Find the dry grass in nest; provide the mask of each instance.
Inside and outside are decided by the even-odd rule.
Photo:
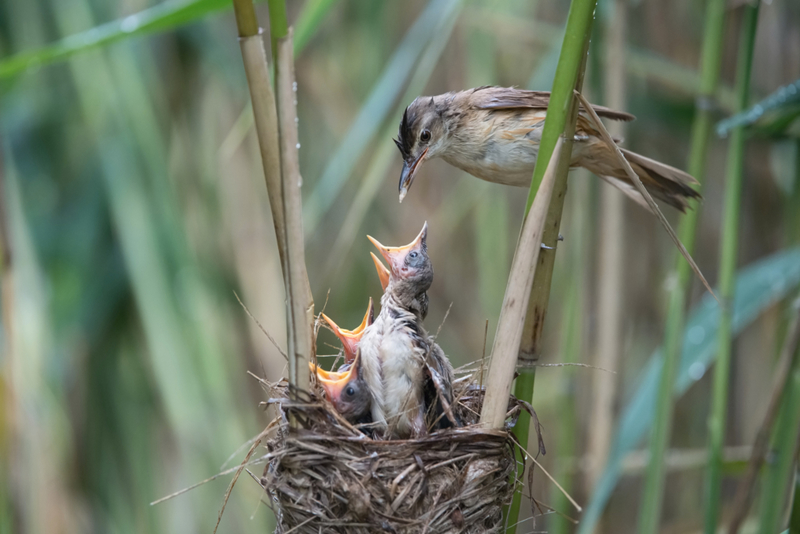
[[[341,418],[329,403],[314,394],[303,393],[269,401],[280,408],[279,432],[267,444],[270,460],[260,481],[278,518],[277,532],[285,534],[332,532],[355,533],[383,532],[410,533],[484,533],[504,531],[502,508],[510,503],[514,491],[522,482],[522,467],[515,459],[516,441],[509,432],[521,410],[531,407],[513,398],[509,403],[509,423],[505,431],[483,429],[476,425],[483,395],[480,389],[463,381],[456,384],[456,411],[467,426],[436,432],[417,440],[374,440]],[[291,419],[297,422],[293,428],[287,423]],[[538,422],[532,413],[537,431]],[[540,436],[540,451],[544,451]]]

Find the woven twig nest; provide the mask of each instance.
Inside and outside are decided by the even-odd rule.
[[[310,533],[331,532],[354,533],[388,532],[405,533],[487,533],[504,531],[503,506],[508,505],[522,476],[522,467],[515,459],[517,445],[509,431],[521,409],[530,409],[529,405],[512,399],[509,404],[509,423],[504,431],[483,429],[476,425],[483,395],[479,389],[462,384],[456,409],[467,426],[436,432],[417,440],[375,440],[341,419],[330,404],[314,394],[300,393],[289,399],[272,399],[280,407],[282,423],[278,435],[268,443],[270,461],[261,480],[278,520],[277,533]],[[292,428],[288,423],[289,419],[297,422]]]

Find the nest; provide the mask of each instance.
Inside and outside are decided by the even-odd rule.
[[[329,403],[315,394],[299,392],[271,402],[279,405],[281,422],[279,434],[267,443],[271,458],[260,481],[278,518],[277,533],[310,533],[331,532],[354,533],[388,532],[403,533],[487,533],[504,531],[503,507],[510,504],[514,491],[521,482],[523,466],[514,459],[518,447],[510,430],[522,409],[529,410],[538,432],[540,426],[530,405],[512,398],[509,403],[509,417],[506,430],[486,430],[476,425],[483,395],[479,388],[462,383],[455,408],[467,426],[435,432],[419,440],[376,440],[342,419]],[[540,434],[539,451],[544,451]],[[289,419],[297,423],[290,427]]]

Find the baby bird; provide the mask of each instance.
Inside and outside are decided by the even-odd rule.
[[[370,255],[372,258],[378,274],[381,285],[383,291],[385,291],[389,283],[390,277],[390,272],[377,257],[374,253],[370,252]]]
[[[428,312],[429,298],[426,291],[417,296],[411,304],[410,309],[416,313],[419,317],[423,321],[426,317]],[[374,253],[370,252],[372,258],[379,276],[382,288],[385,292],[389,284],[391,273],[375,255]]]
[[[324,390],[327,398],[338,412],[348,421],[354,424],[365,424],[370,422],[370,410],[372,399],[370,389],[361,377],[361,367],[359,353],[357,352],[351,365],[344,372],[332,372],[326,371],[309,362],[312,372],[316,372],[317,380]]]
[[[374,319],[374,311],[372,298],[370,298],[367,310],[360,325],[352,330],[341,329],[335,322],[323,313],[319,314],[326,321],[334,333],[342,343],[344,351],[345,364],[352,364],[356,354],[359,342],[365,329]]]
[[[390,278],[381,302],[381,311],[373,324],[366,329],[361,340],[363,378],[372,393],[371,417],[374,423],[387,430],[390,436],[404,438],[417,438],[427,434],[426,416],[431,406],[431,416],[439,422],[448,421],[448,417],[438,417],[452,400],[452,367],[444,354],[430,339],[421,323],[423,310],[427,311],[427,291],[432,284],[433,270],[426,247],[427,222],[416,239],[404,247],[385,247],[373,238],[368,236],[390,265]]]
[[[520,90],[515,88],[485,87],[415,99],[404,111],[396,142],[404,161],[399,186],[400,202],[405,197],[421,164],[428,159],[440,157],[450,164],[474,176],[491,182],[517,186],[529,187],[537,157],[550,96],[549,92]],[[647,207],[645,200],[635,188],[612,150],[599,136],[584,109],[578,115],[570,166],[587,169],[618,188],[636,202]],[[678,169],[632,152],[621,150],[651,195],[682,211],[688,208],[688,198],[700,198],[700,194],[689,186],[698,183],[692,176]],[[633,115],[600,106],[592,106],[599,116],[615,120],[632,121]]]

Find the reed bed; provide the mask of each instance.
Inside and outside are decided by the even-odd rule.
[[[218,528],[240,532],[346,530],[518,532],[696,532],[703,527],[771,533],[800,528],[796,456],[800,413],[795,301],[800,281],[800,145],[797,141],[798,64],[784,43],[799,31],[800,19],[792,3],[764,4],[746,39],[731,30],[752,7],[718,0],[678,5],[648,0],[628,6],[626,24],[607,2],[414,0],[410,2],[185,0],[137,4],[42,0],[7,3],[0,18],[0,239],[3,305],[0,338],[0,532],[201,531],[214,525],[223,498],[230,504]],[[363,302],[377,290],[357,242],[364,233],[400,234],[424,218],[431,222],[436,280],[431,296],[431,322],[439,321],[452,301],[454,309],[438,341],[457,364],[479,359],[485,343],[496,377],[479,379],[494,399],[481,426],[482,389],[459,381],[469,427],[399,444],[375,440],[337,419],[329,404],[314,394],[275,394],[266,416],[254,409],[262,394],[244,370],[309,390],[306,362],[329,343],[328,332],[314,338],[314,304],[344,324],[361,317]],[[595,261],[603,240],[594,178],[573,172],[566,192],[566,163],[577,90],[599,103],[612,101],[601,88],[628,81],[627,110],[637,115],[624,145],[682,168],[703,182],[705,200],[680,218],[678,237],[718,288],[725,311],[694,282],[686,260],[669,261],[668,242],[650,214],[627,208],[624,291],[615,300],[623,312],[617,375],[590,368],[600,339]],[[546,163],[559,138],[565,138],[549,206],[529,215],[518,190],[480,182],[443,164],[428,166],[401,207],[396,203],[397,157],[390,142],[403,107],[416,96],[493,83],[524,86],[555,91],[529,202],[544,200]],[[574,498],[574,503],[531,462],[527,403],[533,399],[547,433],[550,455],[536,458]],[[590,406],[610,416],[607,458],[587,473]],[[156,507],[146,504],[217,472],[235,471],[240,483],[227,495],[221,477]],[[240,445],[278,411],[274,435],[260,435],[239,469]],[[617,403],[598,403],[589,384],[604,378],[617,383]],[[514,294],[532,296],[527,330],[516,340],[524,310],[502,304]],[[742,98],[742,79],[732,67],[752,55],[751,99]],[[608,70],[599,59],[611,43],[626,59]],[[271,335],[269,340],[236,304],[234,290]],[[526,240],[511,227],[545,220],[545,233],[532,226]],[[715,141],[710,130],[719,119],[730,137]],[[241,480],[260,461],[269,461],[266,472]],[[725,179],[726,167],[741,170],[740,181]],[[728,148],[751,138],[746,154]],[[704,495],[702,480],[723,491]],[[703,452],[711,434],[713,462]],[[713,406],[712,434],[704,416]],[[725,254],[716,254],[725,232]]]

